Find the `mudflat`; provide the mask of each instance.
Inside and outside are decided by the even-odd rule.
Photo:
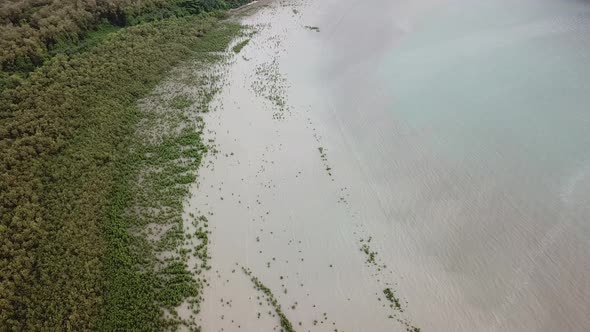
[[[206,156],[186,209],[209,217],[211,266],[198,323],[207,331],[267,331],[273,329],[312,331],[584,331],[590,326],[589,267],[585,261],[590,251],[588,226],[590,187],[587,146],[590,141],[584,109],[590,101],[583,91],[590,73],[587,43],[580,43],[590,30],[587,4],[525,1],[516,5],[503,1],[496,3],[457,1],[279,1],[266,3],[241,22],[248,27],[233,45],[236,54],[225,68],[223,83],[212,103],[214,111],[204,115],[206,134],[217,152]]]

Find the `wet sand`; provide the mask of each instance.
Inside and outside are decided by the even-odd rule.
[[[583,174],[561,195],[577,209],[554,211],[541,196],[532,196],[520,185],[535,181],[519,172],[504,177],[501,165],[483,169],[472,154],[457,163],[437,146],[436,128],[411,125],[401,114],[391,117],[392,101],[381,96],[390,93],[381,85],[377,63],[385,61],[385,50],[397,46],[413,25],[413,17],[438,5],[437,0],[415,4],[395,2],[386,6],[379,15],[361,2],[270,2],[242,21],[256,32],[226,68],[223,87],[213,102],[215,111],[204,115],[207,135],[219,152],[209,154],[203,163],[187,210],[203,213],[209,218],[212,233],[210,237],[211,268],[199,319],[204,331],[260,331],[279,330],[279,322],[272,309],[241,269],[246,266],[273,292],[296,331],[403,331],[412,326],[427,331],[553,331],[557,329],[580,331],[589,326],[587,229],[578,223],[590,214],[586,206],[588,177]],[[393,310],[382,291],[392,289],[401,303],[401,310]]]
[[[210,212],[212,269],[210,275],[210,286],[205,289],[205,299],[200,316],[205,331],[225,330],[266,331],[278,326],[278,319],[268,314],[271,309],[266,304],[259,306],[259,294],[241,270],[242,266],[249,268],[273,291],[296,330],[339,331],[381,330],[402,329],[400,324],[390,320],[383,293],[386,284],[396,282],[400,275],[387,271],[379,272],[372,266],[366,264],[366,258],[360,250],[360,239],[371,236],[348,201],[351,195],[345,173],[332,164],[331,156],[333,143],[325,138],[327,129],[318,123],[312,111],[313,100],[291,100],[289,80],[283,75],[280,62],[288,47],[290,31],[299,29],[298,38],[308,38],[317,32],[305,28],[306,23],[298,12],[306,9],[302,6],[274,3],[243,21],[258,31],[229,67],[224,88],[216,100],[218,110],[205,116],[206,127],[220,152],[204,161],[191,204],[206,214]],[[284,107],[270,100],[275,97],[286,98]],[[324,158],[318,148],[323,148]]]

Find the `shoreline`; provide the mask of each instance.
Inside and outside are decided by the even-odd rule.
[[[581,330],[590,325],[586,287],[587,218],[590,214],[590,170],[583,142],[590,141],[585,122],[590,97],[584,89],[590,75],[590,46],[577,41],[590,24],[579,16],[590,6],[572,1],[526,0],[509,12],[510,1],[446,3],[436,1],[378,0],[372,7],[355,1],[127,0],[38,3],[34,0],[0,3],[0,45],[6,45],[0,60],[0,330],[163,331],[314,331],[462,331]]]
[[[308,99],[295,99],[291,79],[284,70],[283,63],[289,56],[287,46],[291,38],[312,38],[322,34],[321,28],[309,30],[309,22],[301,16],[306,9],[305,2],[287,4],[274,2],[253,15],[243,18],[242,24],[256,30],[228,68],[226,82],[213,102],[216,111],[204,116],[206,131],[205,140],[215,142],[216,155],[207,155],[199,172],[198,183],[193,187],[189,207],[211,217],[211,273],[200,318],[204,330],[238,330],[281,329],[282,314],[295,331],[314,330],[321,331],[380,330],[419,331],[407,313],[408,302],[395,284],[396,279],[390,268],[385,269],[373,240],[370,250],[371,261],[361,249],[370,235],[364,228],[350,199],[350,190],[345,175],[345,167],[334,159],[338,147],[324,137],[338,137],[339,133],[331,131],[313,112],[312,107],[323,107],[321,95]],[[271,296],[261,298],[260,289]],[[258,282],[251,283],[249,272]],[[249,271],[246,275],[240,271],[243,267]]]

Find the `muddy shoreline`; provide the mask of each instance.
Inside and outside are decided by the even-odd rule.
[[[211,228],[211,271],[199,319],[203,330],[246,330],[250,331],[276,329],[282,326],[278,311],[298,331],[310,330],[317,331],[383,330],[418,331],[406,309],[409,303],[396,287],[396,275],[377,255],[378,250],[372,242],[370,252],[362,250],[371,237],[349,201],[351,194],[343,171],[331,158],[333,142],[325,138],[340,135],[327,129],[313,113],[313,105],[323,107],[320,99],[295,99],[290,82],[282,63],[289,54],[290,38],[313,38],[323,32],[313,21],[307,21],[302,15],[308,5],[298,2],[266,2],[254,4],[259,7],[255,13],[242,19],[246,32],[234,44],[249,40],[227,67],[222,88],[212,103],[214,111],[204,116],[207,140],[213,142],[217,153],[206,156],[187,208],[209,216]],[[272,297],[262,297],[257,290],[261,284],[271,293]],[[249,277],[242,272],[243,267],[261,282],[253,285]]]
[[[466,107],[464,118],[454,117],[457,104],[467,98],[471,102],[486,100],[486,93],[471,101],[462,92],[472,79],[471,71],[461,72],[458,54],[484,53],[497,47],[498,38],[485,29],[479,35],[483,42],[472,47],[475,38],[463,38],[462,30],[432,18],[438,9],[449,9],[436,1],[380,1],[380,11],[352,2],[266,2],[248,16],[239,17],[246,27],[246,32],[231,45],[235,54],[224,72],[224,83],[211,103],[216,110],[204,116],[207,138],[219,153],[207,156],[193,188],[189,206],[210,217],[211,236],[210,248],[213,259],[199,321],[205,331],[279,330],[284,316],[296,331],[429,331],[547,330],[546,326],[570,326],[575,331],[586,322],[583,302],[564,295],[571,293],[553,257],[583,274],[579,256],[567,254],[575,249],[557,240],[579,227],[577,220],[584,209],[566,211],[549,209],[557,204],[552,197],[541,197],[525,171],[541,172],[518,158],[525,156],[529,145],[505,144],[501,137],[486,136],[504,126],[490,129],[473,119],[478,110]],[[451,73],[444,82],[437,80],[441,67],[464,74],[456,91],[447,82],[455,82]],[[550,300],[570,309],[558,314],[539,304]],[[516,44],[528,36],[526,28],[515,28]],[[580,200],[580,186],[567,195],[568,202]],[[585,248],[580,240],[575,241],[576,254]],[[436,104],[429,104],[426,96],[438,97]],[[465,131],[465,136],[454,136],[456,128]],[[492,90],[504,84],[493,80]],[[554,282],[562,286],[548,293]],[[490,141],[492,146],[472,147]],[[439,41],[439,32],[449,40]],[[538,273],[542,266],[551,272]],[[505,125],[505,118],[493,119]],[[537,211],[548,212],[542,219]]]

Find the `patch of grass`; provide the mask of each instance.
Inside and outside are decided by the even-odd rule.
[[[105,41],[114,33],[120,30],[122,28],[114,25],[107,21],[104,21],[94,29],[87,32],[85,36],[79,41],[66,40],[60,41],[51,47],[49,52],[50,56],[54,56],[58,54],[64,54],[71,55],[87,51]]]
[[[237,55],[243,48],[244,47],[250,42],[250,38],[247,39],[242,41],[235,45],[232,49]]]
[[[280,120],[285,119],[285,114],[289,109],[287,102],[287,80],[281,73],[279,69],[278,63],[275,58],[272,62],[262,63],[255,68],[256,78],[251,83],[251,87],[257,96],[261,96],[268,100],[274,107],[273,119]]]
[[[191,106],[194,102],[188,97],[184,95],[179,95],[171,99],[170,103],[170,107],[180,110],[185,109]]]
[[[241,30],[241,25],[237,23],[233,22],[227,22],[218,28],[214,30],[207,33],[207,38],[201,42],[197,43],[193,50],[198,53],[224,52],[231,41]]]

